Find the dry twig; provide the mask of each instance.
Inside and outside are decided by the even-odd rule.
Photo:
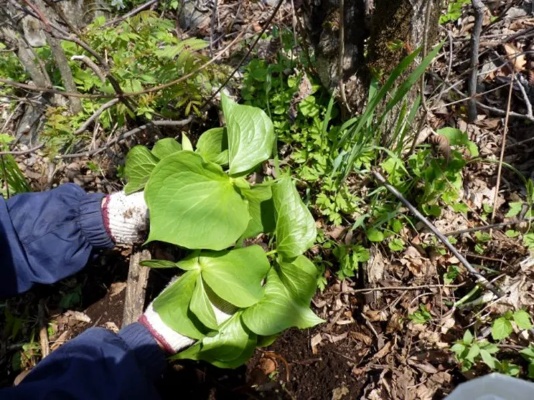
[[[470,77],[468,81],[468,92],[469,96],[468,103],[468,121],[471,123],[475,122],[477,115],[476,93],[477,89],[477,77],[478,67],[479,49],[480,35],[482,31],[483,18],[484,14],[484,5],[481,0],[472,0],[473,9],[474,9],[475,22],[472,34],[471,35],[471,47],[470,70]]]
[[[447,238],[414,207],[396,188],[389,184],[385,178],[377,171],[371,171],[376,180],[380,182],[391,193],[399,200],[428,228],[433,232],[436,236],[466,268],[476,279],[483,287],[489,290],[497,296],[502,297],[502,293],[500,289],[496,287],[491,283],[482,275],[474,269],[464,256],[449,242]]]

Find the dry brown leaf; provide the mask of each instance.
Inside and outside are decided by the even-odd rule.
[[[127,284],[126,282],[117,282],[111,284],[109,292],[110,297],[113,297],[119,294],[126,288]]]
[[[524,71],[527,62],[525,54],[512,44],[510,43],[504,43],[503,46],[506,53],[508,59],[513,66],[516,72],[520,72]]]
[[[392,344],[391,340],[390,342],[387,342],[378,352],[373,355],[372,359],[377,360],[381,359],[382,358],[387,355],[391,350]]]
[[[350,331],[350,336],[359,341],[363,342],[365,345],[370,346],[372,343],[372,338],[369,336],[361,332],[354,331]]]
[[[323,339],[321,333],[318,333],[318,334],[312,337],[310,344],[312,351],[312,352],[314,355],[318,353],[318,351],[317,346],[321,343]]]

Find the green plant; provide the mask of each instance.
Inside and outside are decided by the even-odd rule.
[[[413,313],[409,315],[408,316],[408,317],[413,323],[418,324],[424,324],[431,320],[433,318],[432,317],[429,311],[425,305],[421,304],[420,303],[419,309]]]
[[[246,180],[247,175],[270,156],[274,142],[273,124],[261,109],[237,104],[223,95],[222,105],[227,127],[207,130],[200,138],[195,151],[185,136],[181,144],[171,138],[158,141],[150,152],[145,146],[136,146],[127,155],[125,174],[128,180],[125,190],[129,193],[145,188],[145,196],[150,212],[150,232],[148,241],[164,241],[190,250],[189,254],[177,263],[158,260],[143,262],[147,266],[165,268],[176,267],[185,271],[154,303],[154,307],[168,326],[181,334],[198,340],[196,345],[178,354],[177,358],[204,360],[222,367],[235,367],[245,362],[256,347],[272,341],[275,335],[292,326],[303,328],[311,327],[322,321],[309,308],[310,301],[317,288],[318,269],[303,254],[314,243],[316,236],[315,222],[300,197],[293,182],[287,176],[253,185]],[[227,321],[219,325],[210,304],[215,300],[237,306],[237,312]],[[266,252],[260,245],[249,243],[254,237],[270,249]]]
[[[15,194],[31,191],[24,175],[20,169],[13,155],[7,154],[9,155],[0,155],[0,195],[1,195],[7,198]],[[14,139],[9,135],[0,133],[0,151],[5,151],[9,150],[8,144]]]
[[[470,331],[466,330],[462,339],[456,342],[451,348],[461,366],[461,370],[465,372],[469,370],[477,363],[481,361],[493,370],[496,368],[498,361],[494,355],[499,351],[498,346],[485,340],[477,340]]]
[[[194,38],[181,40],[176,36],[174,21],[163,18],[154,11],[144,11],[113,26],[107,26],[105,18],[98,17],[77,37],[86,44],[84,49],[73,41],[62,41],[61,44],[78,91],[82,94],[91,94],[91,98],[82,98],[82,112],[72,116],[66,107],[48,107],[42,135],[47,148],[53,153],[67,150],[85,140],[88,136],[73,133],[103,106],[105,111],[101,112],[95,122],[108,130],[124,127],[131,119],[150,120],[156,116],[160,118],[179,119],[191,114],[200,114],[200,107],[213,92],[213,88],[224,78],[225,67],[214,64],[200,69],[210,59],[201,52],[209,45],[206,41]],[[35,62],[44,65],[52,86],[60,90],[64,89],[60,73],[48,45],[35,49],[37,56]],[[9,55],[0,60],[0,75],[15,81],[28,80],[16,56]],[[107,105],[111,98],[122,99],[115,104]],[[167,6],[174,6],[171,0]]]
[[[338,244],[333,250],[333,254],[338,262],[339,268],[336,273],[339,279],[344,279],[348,277],[353,277],[358,270],[360,264],[369,260],[370,256],[368,250],[362,246],[353,244],[349,245]]]
[[[518,310],[513,312],[512,311],[508,311],[503,315],[493,321],[491,332],[492,336],[494,340],[502,340],[508,338],[513,331],[513,324],[515,324],[518,329],[526,330],[532,328],[532,323],[530,315],[524,310]]]
[[[441,15],[439,21],[440,24],[444,24],[450,22],[456,22],[460,18],[462,14],[462,10],[463,6],[471,3],[471,0],[449,0],[446,13]]]
[[[522,357],[528,362],[528,370],[527,375],[530,379],[534,379],[534,345],[530,343],[528,347],[523,349],[519,352]]]

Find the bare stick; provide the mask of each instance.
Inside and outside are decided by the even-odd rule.
[[[445,236],[453,236],[473,232],[487,230],[495,228],[500,228],[531,220],[529,219],[516,219],[506,222],[487,225],[464,229],[462,230],[458,230],[444,233]]]
[[[77,60],[81,61],[87,65],[100,79],[103,84],[106,80],[105,75],[102,71],[90,58],[85,55],[75,55],[71,57],[71,60]]]
[[[376,287],[372,288],[352,289],[347,290],[339,292],[334,292],[333,294],[345,294],[359,293],[379,291],[408,290],[415,290],[433,288],[456,288],[461,287],[465,285],[465,283],[460,284],[451,285],[439,284],[435,284],[412,286],[396,286]]]
[[[507,102],[507,106],[504,125],[504,130],[502,140],[500,156],[498,166],[497,182],[496,182],[491,220],[494,221],[496,212],[499,191],[502,171],[502,167],[505,149],[506,145],[506,141],[508,130],[509,115],[510,111],[511,104],[511,100],[513,89],[513,85],[515,78],[515,71],[512,67],[512,72],[509,90]],[[521,83],[518,84],[521,85]]]
[[[271,15],[270,15],[263,28],[257,36],[256,40],[252,44],[248,50],[240,60],[234,70],[230,73],[226,79],[220,86],[212,95],[210,98],[201,105],[200,109],[204,109],[215,97],[229,82],[235,74],[241,67],[250,54],[257,44],[271,23],[283,3],[283,0],[279,0]]]
[[[103,112],[114,105],[119,102],[119,99],[114,99],[104,104],[81,126],[73,134],[78,135],[85,131],[90,125],[93,121],[97,119]]]
[[[136,322],[140,315],[143,313],[145,300],[146,286],[150,269],[140,265],[141,261],[152,259],[148,250],[141,250],[134,247],[130,260],[129,271],[127,281],[126,294],[123,313],[122,328],[130,324]]]
[[[489,282],[486,278],[473,268],[469,262],[465,258],[448,240],[435,226],[431,223],[407,200],[404,197],[396,188],[389,184],[385,178],[377,171],[372,171],[373,176],[395,196],[399,200],[426,226],[433,232],[436,236],[466,268],[477,280],[481,285],[492,292],[499,297],[503,295],[500,289],[499,289]]]
[[[110,26],[120,22],[131,17],[136,14],[158,2],[158,0],[150,0],[127,13],[120,17],[105,23],[103,26],[104,27]]]
[[[470,77],[468,83],[468,92],[469,96],[468,105],[468,120],[471,124],[476,120],[477,116],[476,100],[477,80],[479,49],[480,35],[482,31],[483,18],[484,14],[484,6],[481,0],[472,0],[473,9],[474,9],[475,22],[471,38]]]
[[[124,133],[120,135],[116,138],[109,141],[102,147],[89,151],[71,154],[61,155],[56,156],[56,159],[63,159],[81,157],[89,157],[100,153],[104,151],[111,146],[136,134],[146,129],[151,126],[185,126],[193,120],[191,116],[186,119],[178,121],[152,121],[148,123],[133,129]]]
[[[0,152],[0,156],[7,155],[22,155],[29,154],[38,150],[44,147],[44,143],[43,143],[27,150],[19,151],[4,151]]]

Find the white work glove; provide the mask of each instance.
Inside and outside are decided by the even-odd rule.
[[[147,308],[143,315],[140,317],[138,322],[145,326],[159,343],[162,348],[169,354],[174,354],[194,344],[196,340],[182,335],[176,332],[163,321],[160,316],[154,308],[153,309],[153,301]],[[238,309],[230,304],[220,300],[222,304],[212,305],[213,309],[218,325],[220,325],[231,317]],[[173,280],[167,288],[172,285],[175,280]],[[159,295],[161,296],[167,289],[166,289]]]
[[[144,192],[139,192],[127,195],[122,191],[107,196],[103,199],[101,207],[105,227],[114,242],[118,244],[132,244],[142,241],[146,234],[148,223],[148,209],[144,197]]]

